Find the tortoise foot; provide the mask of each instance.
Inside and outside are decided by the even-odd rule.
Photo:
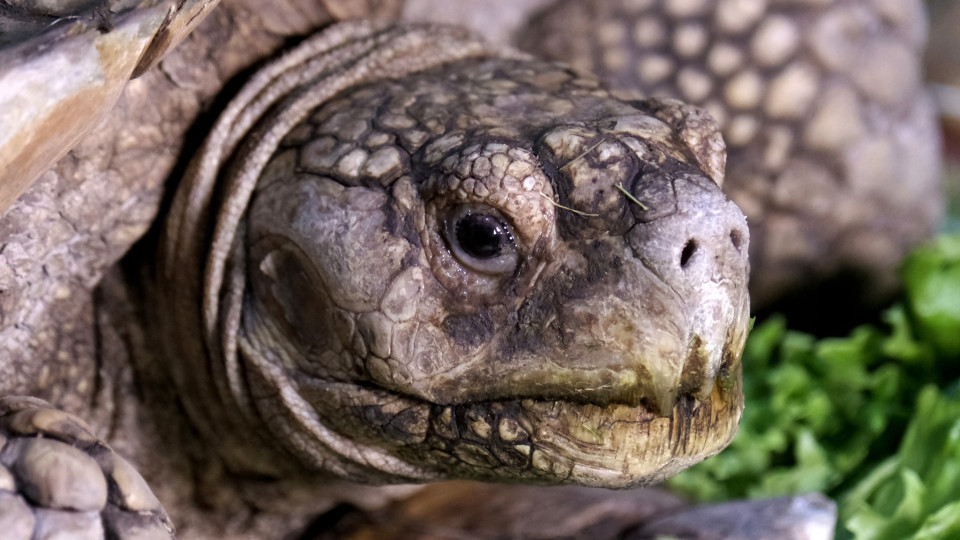
[[[59,538],[92,539],[108,538],[127,539],[168,539],[174,536],[172,523],[156,497],[135,468],[94,435],[92,429],[80,418],[54,408],[47,402],[32,397],[10,396],[0,399],[0,534],[7,539],[36,539]]]

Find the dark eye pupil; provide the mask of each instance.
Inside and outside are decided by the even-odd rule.
[[[501,255],[503,244],[509,240],[510,234],[505,225],[497,218],[481,214],[470,214],[461,218],[456,227],[456,238],[462,250],[472,257],[479,259],[489,259]]]

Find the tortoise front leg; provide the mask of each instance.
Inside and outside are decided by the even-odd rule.
[[[133,466],[95,436],[91,428],[80,418],[52,407],[49,403],[33,397],[9,396],[0,399],[0,536],[11,540],[20,539],[62,537],[81,539],[111,538],[164,539],[173,537],[173,525],[159,501]]]

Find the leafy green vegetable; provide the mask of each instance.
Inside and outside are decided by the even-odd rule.
[[[897,454],[878,466],[842,498],[840,520],[855,538],[866,540],[899,540],[911,537],[917,539],[960,538],[960,399],[946,397],[932,384],[922,391],[917,402],[916,411]]]
[[[915,315],[919,334],[945,355],[956,355],[960,354],[960,308],[960,260],[960,236],[943,235],[935,243],[916,250],[906,261],[902,270],[902,276],[907,293],[908,305],[911,311]]]
[[[737,438],[723,453],[670,480],[671,486],[699,500],[722,500],[747,497],[755,498],[806,492],[824,492],[838,500],[840,517],[838,537],[877,540],[911,538],[919,539],[960,538],[960,396],[960,358],[960,236],[947,235],[913,253],[901,267],[906,298],[883,314],[884,328],[862,325],[843,338],[817,339],[807,334],[788,330],[784,318],[772,318],[757,326],[750,335],[743,358],[746,407]]]

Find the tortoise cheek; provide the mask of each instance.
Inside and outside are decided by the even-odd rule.
[[[301,350],[321,351],[339,348],[331,314],[333,310],[326,287],[305,254],[294,245],[286,243],[274,247],[262,245],[276,239],[265,239],[251,253],[252,259],[250,268],[256,301],[254,305],[262,305],[266,315],[287,335],[299,341]]]

